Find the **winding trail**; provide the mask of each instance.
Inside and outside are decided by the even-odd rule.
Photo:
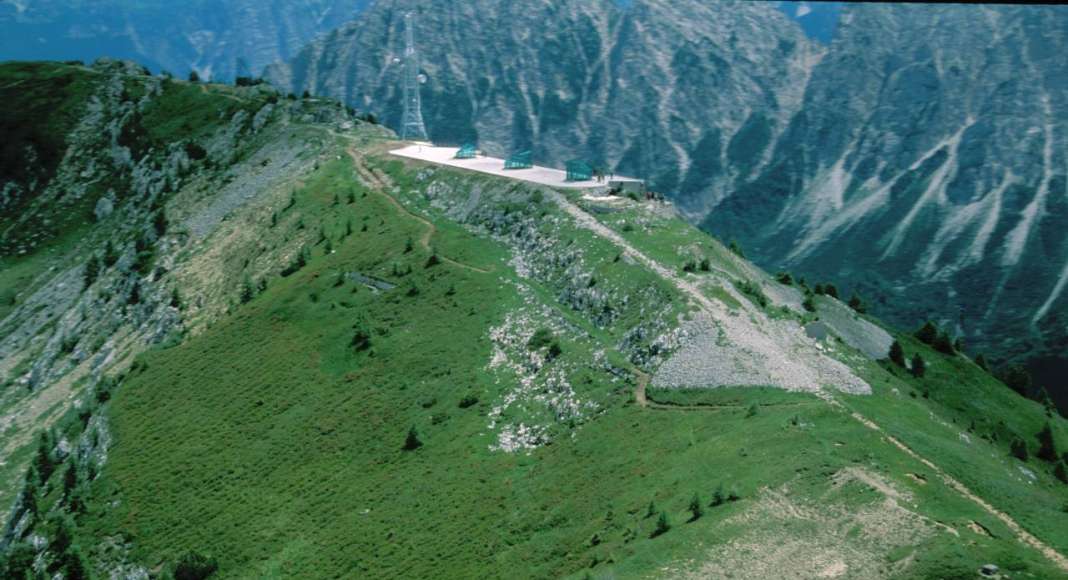
[[[426,230],[419,240],[420,246],[426,251],[430,252],[434,251],[430,241],[437,232],[436,225],[425,218],[412,212],[388,192],[394,186],[388,176],[382,174],[367,166],[362,155],[356,150],[355,145],[350,145],[347,152],[351,159],[357,172],[365,183],[371,186],[371,189],[383,197],[400,212],[417,221],[426,227]],[[493,269],[485,269],[460,262],[444,256],[438,255],[441,261],[459,268],[483,274],[491,274]]]

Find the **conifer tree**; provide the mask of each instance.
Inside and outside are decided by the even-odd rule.
[[[671,528],[670,521],[666,513],[666,512],[661,511],[654,530],[650,537],[654,538],[668,532]]]
[[[848,305],[852,309],[858,313],[862,314],[866,313],[866,307],[863,301],[855,292],[850,299]]]
[[[419,437],[416,427],[412,424],[407,434],[403,448],[406,451],[413,451],[419,448],[423,445]]]
[[[1057,452],[1052,430],[1048,421],[1043,428],[1036,436],[1039,443],[1039,448],[1035,455],[1044,461],[1051,462],[1057,461],[1059,457]]]
[[[688,507],[688,509],[691,513],[691,517],[690,521],[697,521],[704,513],[704,509],[698,494],[696,492],[692,498]]]
[[[91,286],[97,279],[100,271],[100,264],[97,256],[94,254],[87,260],[84,272],[84,287],[87,288]]]
[[[916,353],[912,360],[912,375],[918,378],[924,378],[926,371],[926,364],[924,360],[920,354]]]
[[[1021,461],[1027,461],[1029,457],[1029,454],[1026,442],[1018,438],[1015,438],[1010,445],[1010,451],[1012,455]]]
[[[893,363],[903,368],[906,366],[905,355],[904,351],[900,343],[896,340],[894,340],[890,348],[888,357]]]
[[[922,342],[929,345],[933,345],[938,337],[939,333],[938,329],[931,321],[927,321],[915,334],[915,337]]]

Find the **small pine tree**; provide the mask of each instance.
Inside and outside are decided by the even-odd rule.
[[[547,358],[550,360],[554,360],[561,356],[563,351],[559,343],[555,340],[549,345],[547,353]]]
[[[255,290],[250,278],[246,275],[243,280],[240,301],[243,305],[249,302],[255,297]]]
[[[407,434],[403,448],[406,451],[413,451],[423,446],[423,444],[419,437],[416,427],[412,424]]]
[[[789,286],[793,285],[793,279],[791,274],[787,272],[780,272],[776,277],[777,281],[782,284]]]
[[[671,524],[666,512],[661,511],[655,528],[650,537],[653,538],[657,537],[667,532],[671,529]]]
[[[1036,436],[1039,443],[1039,448],[1035,456],[1047,462],[1054,462],[1059,459],[1052,430],[1048,421],[1043,428]]]
[[[73,542],[73,523],[70,516],[58,515],[53,518],[55,529],[49,549],[58,556],[64,554],[71,546]]]
[[[924,378],[926,371],[926,364],[922,356],[917,352],[912,359],[912,374],[917,378]]]
[[[110,239],[105,242],[103,257],[103,263],[105,267],[113,267],[118,260],[118,256],[111,240]]]
[[[91,576],[88,565],[78,546],[74,545],[69,548],[62,557],[64,574],[66,580],[89,580]]]
[[[80,482],[79,472],[73,460],[69,465],[64,475],[64,491],[63,495],[64,499],[69,498],[74,489],[76,489]]]
[[[170,306],[174,308],[180,309],[182,305],[181,297],[178,288],[174,288],[171,293]]]
[[[196,70],[190,72],[188,78],[189,82],[193,83],[197,83],[200,82],[200,77]]]
[[[989,366],[987,361],[984,355],[980,353],[976,357],[974,361],[977,366],[985,371],[989,371]]]
[[[135,281],[127,298],[127,305],[135,305],[140,304],[141,300],[140,289],[140,281]]]
[[[931,321],[927,321],[915,334],[915,337],[922,342],[933,346],[939,335],[939,330]]]
[[[356,351],[363,351],[367,350],[372,346],[371,337],[369,333],[361,328],[356,328],[350,344]]]
[[[903,368],[906,366],[904,349],[897,340],[894,340],[890,348],[888,357],[891,362]]]
[[[688,507],[691,514],[690,521],[697,521],[704,513],[704,508],[698,494],[695,493],[692,498]]]
[[[1026,397],[1030,395],[1033,385],[1032,378],[1029,371],[1024,367],[1020,365],[1012,365],[1005,369],[999,377],[1003,383],[1018,393]]]
[[[816,305],[812,295],[807,295],[803,302],[803,308],[809,312],[816,312]]]
[[[732,240],[729,245],[729,250],[736,255],[744,259],[745,257],[744,253],[741,247],[736,240]]]
[[[39,482],[42,486],[47,482],[54,470],[55,466],[55,460],[52,451],[54,447],[54,441],[48,431],[42,431],[38,438],[38,445],[35,460],[36,469],[39,476]]]
[[[161,208],[154,215],[153,222],[153,226],[156,233],[157,237],[161,237],[166,233],[168,226],[168,221],[164,212]]]
[[[824,286],[824,291],[826,295],[831,297],[837,299],[839,298],[839,294],[837,289],[835,285],[829,283]]]
[[[27,470],[21,496],[21,506],[27,512],[37,516],[38,510],[38,486],[40,482],[40,475],[35,465],[31,464]]]
[[[1027,461],[1029,457],[1029,453],[1026,442],[1018,438],[1014,438],[1010,445],[1010,451],[1012,455],[1021,461]]]
[[[325,242],[324,249],[324,255],[329,255],[334,252],[333,243],[328,237]]]
[[[173,574],[175,580],[205,580],[217,572],[218,568],[218,564],[216,559],[212,557],[208,557],[195,552],[188,552],[181,557],[175,566]]]
[[[851,309],[860,314],[864,314],[868,311],[863,301],[855,292],[851,297],[848,304]]]
[[[93,253],[89,258],[86,264],[84,272],[84,287],[89,288],[97,280],[100,269],[100,264],[97,256]]]
[[[746,418],[754,417],[758,414],[759,410],[759,405],[756,403],[751,403],[747,409]]]
[[[405,243],[404,253],[408,253],[412,252],[414,248],[414,244],[412,238],[408,237]]]
[[[345,232],[344,236],[346,237],[350,236],[353,232],[353,227],[351,219],[346,220]]]
[[[723,486],[722,484],[719,484],[713,493],[712,498],[710,505],[712,507],[717,507],[725,503],[726,499]]]
[[[938,351],[944,354],[951,355],[955,354],[955,350],[952,341],[947,333],[943,332],[939,332],[936,337],[932,346]]]
[[[700,271],[705,272],[711,272],[711,264],[709,258],[703,258],[700,262],[699,267]]]
[[[645,515],[646,519],[654,516],[657,512],[657,507],[655,501],[651,500],[647,507]]]
[[[1068,469],[1066,469],[1066,463],[1063,459],[1056,464],[1054,471],[1054,475],[1057,479],[1063,483],[1068,484]]]
[[[351,205],[355,203],[356,199],[355,191],[350,190],[347,195],[347,204]]]
[[[440,264],[440,259],[436,251],[434,251],[427,261],[425,268],[429,268]]]
[[[825,294],[825,290],[823,285],[822,284],[818,284],[814,287],[813,292],[817,295],[823,295]]]

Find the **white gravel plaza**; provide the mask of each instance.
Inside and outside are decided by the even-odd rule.
[[[633,178],[613,176],[610,184],[608,179],[600,183],[595,180],[567,182],[565,171],[536,165],[528,169],[504,170],[505,160],[486,156],[480,154],[472,159],[456,159],[459,148],[453,147],[438,147],[426,144],[414,144],[389,152],[393,155],[425,161],[437,164],[560,188],[581,189],[603,188],[612,184],[641,181]]]

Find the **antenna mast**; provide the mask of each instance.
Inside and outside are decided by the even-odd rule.
[[[421,96],[420,91],[421,77],[419,60],[415,42],[414,17],[412,12],[407,12],[405,16],[405,32],[406,46],[404,56],[404,83],[403,87],[404,111],[400,137],[404,140],[429,141],[421,110]]]

